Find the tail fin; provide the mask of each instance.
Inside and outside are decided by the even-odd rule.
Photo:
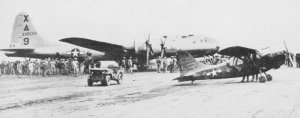
[[[32,23],[31,19],[29,15],[23,12],[21,12],[15,17],[15,21],[13,29],[11,42],[9,47],[12,49],[32,49],[38,47],[44,46],[45,44],[45,43],[38,34]]]
[[[189,74],[188,73],[198,69],[204,66],[204,64],[199,63],[201,62],[196,61],[194,57],[187,52],[185,51],[178,51],[177,53],[177,57],[179,62],[180,68],[180,76],[189,76]]]

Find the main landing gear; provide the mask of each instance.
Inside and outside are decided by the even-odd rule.
[[[259,81],[260,83],[265,83],[266,81],[272,81],[272,76],[270,74],[266,74],[266,73],[260,74]],[[264,74],[264,75],[263,75]]]

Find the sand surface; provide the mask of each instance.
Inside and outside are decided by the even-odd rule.
[[[179,83],[173,80],[180,74],[174,73],[158,74],[154,72],[141,72],[130,75],[126,73],[123,83],[120,85],[113,81],[111,86],[102,86],[96,83],[93,87],[89,87],[86,82],[88,75],[82,75],[76,78],[69,76],[35,77],[21,76],[21,79],[14,76],[0,76],[0,118],[14,118],[18,117],[27,118],[43,118],[47,117],[62,118],[83,118],[87,117],[96,118],[169,118],[169,117],[176,118],[238,118],[300,118],[300,69],[282,67],[277,70],[272,70],[267,72],[273,76],[273,81],[264,83],[254,82],[240,83],[241,78],[234,78],[215,80],[208,80],[196,81],[192,86],[190,82]]]

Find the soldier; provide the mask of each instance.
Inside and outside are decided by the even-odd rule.
[[[59,74],[66,74],[66,60],[65,59],[61,59],[61,65],[60,63],[61,67],[60,69],[61,73]]]
[[[256,81],[258,81],[258,76],[259,70],[255,63],[257,59],[256,58],[257,54],[255,53],[253,54],[251,54],[252,64],[251,62],[251,67],[252,81],[253,82],[256,77]]]
[[[9,71],[10,69],[9,74],[15,74],[16,66],[14,69],[14,64],[16,63],[13,62],[9,62]]]
[[[128,73],[133,74],[132,68],[133,66],[132,58],[131,56],[128,60],[127,64],[128,66]]]
[[[124,56],[120,63],[120,69],[123,69],[125,74],[126,71],[126,59],[125,61],[126,58]]]
[[[170,69],[171,74],[172,73],[175,72],[176,65],[177,61],[176,63],[176,58],[173,57],[175,56],[171,56]]]
[[[163,60],[163,73],[165,73],[167,71],[168,61],[167,62],[167,57],[164,57]]]
[[[56,69],[55,65],[56,63],[54,59],[51,59],[50,63],[49,61],[50,67],[50,71],[52,75],[56,74]]]
[[[157,72],[160,73],[161,69],[161,57],[159,55],[156,61],[157,65]]]
[[[8,73],[8,64],[5,60],[4,62],[4,74],[7,75]]]
[[[243,64],[243,65],[241,69],[241,72],[243,76],[243,78],[241,82],[244,82],[245,77],[247,77],[247,82],[249,82],[249,74],[251,73],[251,69],[250,62],[248,56],[249,55],[245,56],[244,55]]]
[[[28,75],[32,77],[33,72],[34,70],[34,66],[32,62],[30,60],[28,63]]]
[[[2,61],[0,65],[0,77],[2,75],[5,65],[4,66],[4,61]]]
[[[17,62],[10,62],[14,65],[13,66],[14,71],[19,79],[20,76],[19,75],[20,73],[18,72],[22,71],[22,67],[19,61],[15,61]]]
[[[43,77],[45,77],[47,72],[46,67],[47,69],[46,65],[47,67],[47,62],[46,58],[43,60],[41,60],[40,65],[40,69]]]
[[[67,75],[71,74],[72,70],[72,60],[73,59],[69,58],[66,63],[66,70],[67,74],[66,72]]]
[[[79,61],[78,63],[76,56],[71,63],[72,64],[74,77],[77,77],[78,75],[79,65]]]

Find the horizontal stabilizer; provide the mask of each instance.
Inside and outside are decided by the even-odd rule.
[[[0,49],[0,51],[4,51],[13,52],[31,52],[35,49],[29,49],[23,48],[25,49]]]

